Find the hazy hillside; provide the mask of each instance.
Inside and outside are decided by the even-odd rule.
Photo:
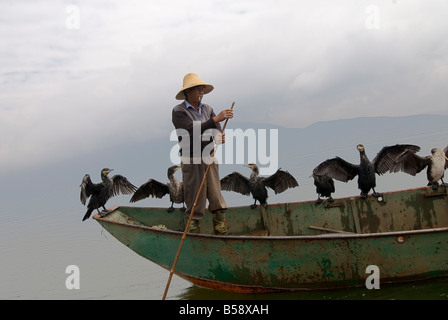
[[[312,180],[309,177],[313,168],[326,159],[339,156],[353,163],[359,163],[359,154],[355,146],[360,143],[365,145],[367,154],[371,160],[383,146],[399,143],[413,143],[421,146],[422,150],[420,154],[427,155],[432,147],[444,147],[448,144],[447,129],[448,116],[420,115],[405,117],[384,117],[348,119],[316,123],[304,129],[275,127],[277,126],[232,121],[228,123],[227,129],[253,129],[257,133],[262,129],[266,129],[269,141],[270,130],[278,129],[278,166],[292,173],[298,181],[300,186],[279,195],[270,192],[268,203],[303,200],[313,200],[316,196]],[[55,164],[21,170],[3,175],[0,196],[3,210],[20,213],[60,213],[85,210],[79,200],[79,185],[84,174],[89,172],[95,182],[100,180],[99,172],[104,166],[115,169],[114,173],[123,174],[138,187],[151,177],[166,182],[166,169],[171,165],[170,152],[177,144],[166,137],[155,142],[147,143],[133,143],[100,150],[88,155],[83,155]],[[393,190],[398,188],[415,187],[426,183],[424,172],[415,177],[399,173],[377,177],[377,191]],[[335,197],[360,194],[355,180],[347,183],[337,182]],[[243,205],[252,203],[252,199],[235,193],[224,192],[228,205]],[[235,162],[231,164],[221,164],[221,177],[236,170],[248,176],[251,170]],[[149,199],[141,201],[136,205],[149,206],[165,206],[169,204],[167,199]],[[129,196],[117,196],[107,204],[129,204]],[[272,148],[268,145],[266,155],[273,157]]]

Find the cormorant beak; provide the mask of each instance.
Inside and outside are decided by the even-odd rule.
[[[361,151],[359,152],[364,151],[364,146],[362,145],[358,145],[357,147],[358,151]]]

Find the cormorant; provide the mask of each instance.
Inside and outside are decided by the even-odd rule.
[[[250,206],[253,209],[257,207],[256,202],[259,201],[259,203],[265,207],[267,207],[268,192],[266,187],[273,189],[276,194],[280,193],[289,188],[298,187],[299,185],[294,177],[289,173],[280,169],[275,173],[269,177],[260,177],[258,168],[256,164],[249,164],[244,166],[246,166],[253,170],[249,179],[237,172],[234,172],[221,179],[221,189],[224,190],[237,192],[249,196],[251,193],[254,199],[254,204]]]
[[[168,183],[163,183],[158,181],[154,179],[150,179],[145,183],[140,186],[131,198],[130,202],[135,202],[146,198],[150,196],[154,197],[161,198],[168,194],[170,195],[171,206],[166,211],[170,212],[174,211],[174,203],[183,203],[182,211],[185,211],[183,188],[183,183],[179,181],[174,177],[174,173],[180,168],[176,165],[168,168],[167,174],[169,181]]]
[[[427,169],[427,174],[428,186],[432,186],[433,190],[437,190],[439,186],[438,180],[441,180],[443,185],[446,186],[443,181],[444,173],[448,166],[448,146],[443,150],[434,147],[431,151],[431,155],[423,157],[407,150],[400,154],[395,160],[395,164],[390,170],[390,172],[395,172],[402,171],[414,176],[426,167]]]
[[[317,174],[330,176],[330,177],[343,182],[347,182],[358,175],[358,187],[361,191],[360,195],[362,199],[366,199],[369,191],[373,189],[373,196],[378,197],[381,195],[375,191],[376,183],[376,178],[375,174],[383,174],[390,170],[394,163],[395,158],[404,151],[409,150],[409,152],[418,152],[421,148],[418,146],[407,144],[402,145],[398,144],[393,146],[386,146],[381,149],[373,160],[371,162],[366,155],[364,146],[360,143],[357,147],[360,155],[360,164],[356,165],[348,162],[339,157],[332,158],[325,161],[318,165],[313,171],[313,175]]]
[[[101,214],[99,210],[100,206],[104,209],[103,213],[108,212],[105,206],[106,203],[110,198],[119,194],[132,194],[137,188],[129,182],[127,178],[119,174],[115,175],[111,178],[107,176],[113,169],[105,168],[101,170],[101,176],[102,182],[97,184],[92,183],[89,173],[84,175],[81,185],[80,199],[82,204],[85,205],[87,198],[90,197],[88,205],[87,204],[88,209],[82,220],[83,221],[89,218],[95,209]]]
[[[335,188],[334,181],[332,178],[327,175],[313,174],[312,176],[314,179],[314,184],[316,187],[316,193],[318,194],[318,198],[316,201],[317,205],[318,204],[322,203],[323,200],[319,197],[322,197],[320,196],[327,197],[329,202],[333,202],[334,200],[331,196],[331,194],[335,192]]]

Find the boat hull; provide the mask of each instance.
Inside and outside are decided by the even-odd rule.
[[[227,216],[230,226],[239,230],[228,236],[218,236],[211,234],[188,234],[183,244],[175,270],[175,274],[199,286],[236,292],[252,293],[303,290],[316,290],[365,286],[371,273],[368,266],[377,266],[379,283],[414,281],[448,275],[448,215],[446,195],[427,196],[427,188],[423,188],[385,195],[386,199],[380,203],[375,199],[344,198],[338,200],[337,204],[330,208],[321,207],[318,212],[310,210],[319,206],[311,202],[272,205],[267,209],[229,208]],[[103,218],[98,215],[94,217],[107,231],[135,252],[168,270],[172,267],[181,240],[184,220],[181,212],[167,213],[164,209],[119,207]],[[417,225],[417,229],[379,232],[361,232],[384,228],[382,221],[397,230],[399,225],[406,229],[410,224]],[[394,212],[394,223],[384,214],[395,208],[396,203],[400,203],[401,214]],[[152,225],[156,221],[170,226],[169,230],[160,230]],[[210,230],[211,222],[205,219],[201,227],[206,231]],[[426,201],[426,204],[410,203],[403,205],[404,201]],[[297,225],[303,222],[307,218],[306,227],[301,229]],[[403,221],[402,216],[409,216],[409,221]],[[320,225],[322,230],[315,230],[314,225]],[[270,235],[252,235],[265,232]],[[310,214],[321,215],[312,218]]]

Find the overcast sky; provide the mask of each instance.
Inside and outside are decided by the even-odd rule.
[[[321,120],[331,120],[364,116],[402,116],[422,113],[447,114],[448,62],[448,1],[357,1],[269,1],[265,0],[247,1],[149,1],[145,0],[45,1],[0,1],[0,173],[27,166],[69,157],[74,153],[81,154],[101,145],[108,146],[134,140],[149,140],[166,136],[168,144],[171,130],[171,110],[178,102],[173,98],[182,86],[182,78],[186,73],[195,72],[205,81],[215,85],[215,90],[203,99],[218,112],[235,101],[235,119],[302,128]]]

